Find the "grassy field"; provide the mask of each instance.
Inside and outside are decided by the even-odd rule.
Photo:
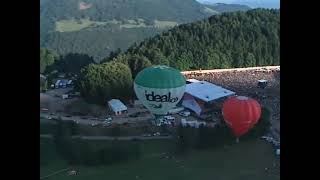
[[[161,21],[155,20],[153,26],[148,26],[145,24],[143,19],[138,19],[138,22],[134,20],[128,20],[124,23],[120,21],[114,20],[112,20],[105,22],[92,21],[88,19],[82,19],[78,20],[72,19],[70,20],[61,20],[56,22],[56,31],[61,32],[69,32],[78,31],[89,27],[96,26],[101,26],[109,24],[110,25],[119,25],[121,29],[122,28],[158,28],[160,29],[173,27],[177,25],[177,22],[171,21]]]
[[[44,119],[45,118],[40,118],[40,134],[53,134],[55,130],[56,126],[57,125],[50,120]]]
[[[93,25],[103,25],[107,23],[103,22],[100,22],[92,21],[88,19],[82,19],[78,21],[74,19],[70,19],[72,20],[65,20],[57,21],[56,24],[56,31],[61,32],[67,32],[78,31],[82,29],[86,28]]]
[[[125,163],[121,163],[110,166],[88,167],[79,166],[74,168],[79,172],[76,176],[68,176],[66,172],[47,178],[50,180],[95,180],[108,179],[125,180],[129,179],[160,180],[195,180],[197,179],[208,180],[276,180],[280,179],[279,175],[265,173],[264,168],[270,168],[275,160],[274,152],[271,146],[260,140],[256,140],[244,142],[227,147],[203,151],[194,151],[182,156],[176,157],[172,159],[161,159],[160,154],[172,150],[173,146],[172,142],[165,140],[151,140],[147,141],[141,141],[143,149],[143,156],[140,160],[136,160]],[[44,176],[58,170],[63,169],[68,167],[65,161],[61,160],[54,151],[54,146],[50,140],[41,139],[40,143],[46,147],[41,149],[48,154],[42,154],[50,157],[47,161],[47,165],[41,165],[40,170],[40,176]],[[104,141],[94,143],[108,143]]]
[[[164,28],[168,28],[173,27],[177,25],[178,25],[178,23],[173,21],[161,21],[155,20],[154,23],[154,27],[156,28],[160,28],[160,29]]]

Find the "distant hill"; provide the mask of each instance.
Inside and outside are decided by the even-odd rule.
[[[231,4],[236,4],[249,6],[251,8],[268,8],[279,9],[280,7],[280,0],[196,0],[200,3],[205,4],[210,4],[208,5],[224,2],[222,3]]]
[[[232,4],[216,3],[214,4],[206,4],[205,6],[216,11],[220,13],[226,12],[241,11],[246,11],[251,9],[250,7],[246,5]]]
[[[125,56],[137,55],[146,57],[154,64],[166,64],[181,70],[206,69],[261,66],[272,65],[279,65],[280,61],[280,10],[255,9],[244,12],[241,11],[235,12],[224,13],[220,15],[212,16],[210,18],[192,23],[184,24],[164,32],[152,38],[146,40],[135,46],[130,47],[125,54],[120,55],[123,60]]]
[[[132,44],[141,42],[144,39],[153,36],[180,24],[196,21],[223,12],[232,11],[238,8],[233,5],[209,6],[201,4],[194,0],[40,0],[40,47],[44,47],[54,51],[59,54],[76,53],[87,54],[94,57],[95,61],[99,61],[118,48],[125,50]]]

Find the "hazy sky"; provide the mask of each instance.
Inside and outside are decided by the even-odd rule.
[[[253,8],[259,8],[257,7],[268,8],[280,8],[280,0],[196,0],[199,2],[209,2],[216,3],[239,4],[247,5]]]

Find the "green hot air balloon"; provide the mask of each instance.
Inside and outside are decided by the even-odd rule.
[[[156,115],[165,115],[171,109],[176,106],[176,105],[181,99],[185,91],[186,81],[185,77],[177,70],[167,66],[160,65],[156,66],[152,66],[144,69],[138,73],[135,79],[134,84],[134,89],[136,94],[138,98],[147,109],[152,113]]]

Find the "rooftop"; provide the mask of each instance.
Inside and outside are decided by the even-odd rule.
[[[185,92],[193,96],[206,102],[210,102],[210,101],[214,100],[235,94],[235,92],[229,90],[216,85],[205,81],[201,81],[192,83],[186,85],[186,90]]]
[[[114,112],[123,111],[127,110],[127,108],[120,100],[116,99],[111,99],[109,102],[108,100],[108,104]]]
[[[193,79],[187,79],[187,82],[191,83],[198,82],[199,82],[199,80]]]

